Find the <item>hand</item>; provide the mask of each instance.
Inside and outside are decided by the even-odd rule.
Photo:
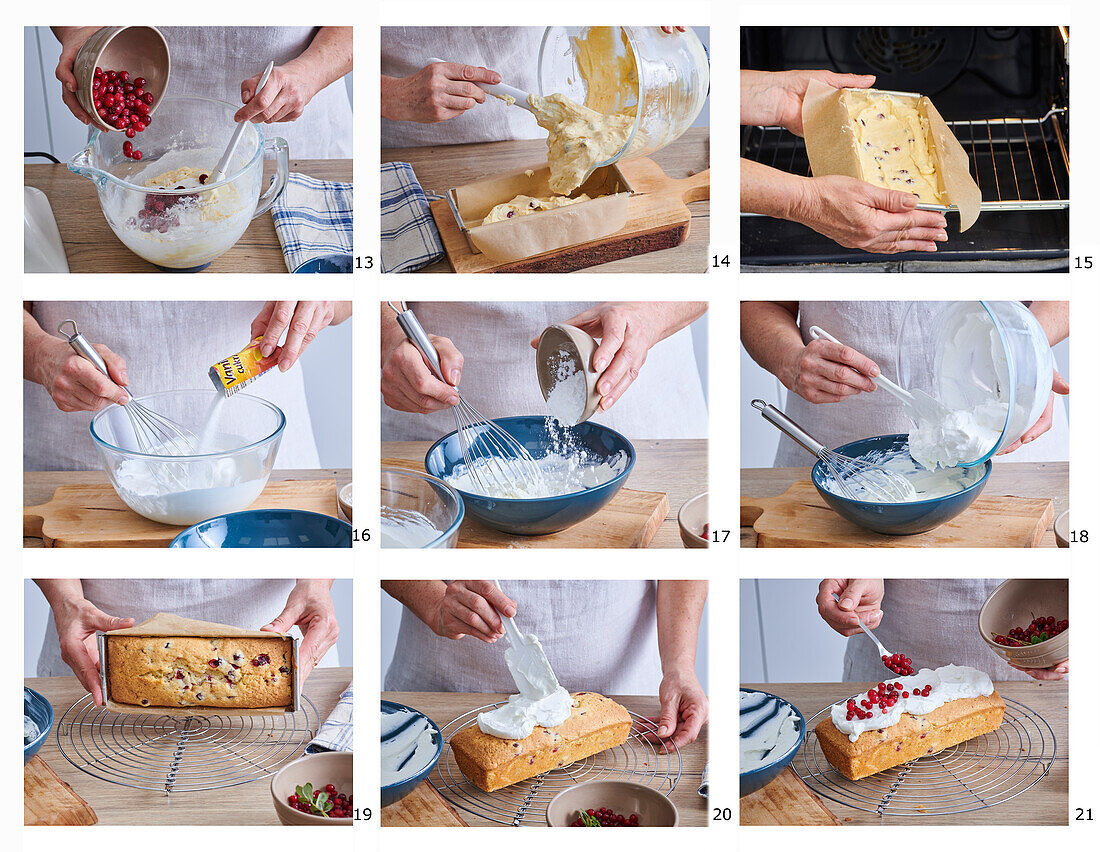
[[[871,392],[875,390],[875,385],[868,376],[877,377],[881,371],[875,362],[853,349],[826,339],[817,339],[800,348],[794,350],[786,365],[780,370],[779,377],[786,387],[808,401],[816,404],[840,402],[849,397],[862,392]]]
[[[339,626],[335,614],[330,591],[332,580],[300,580],[295,585],[282,612],[270,623],[260,628],[264,632],[286,633],[294,626],[299,626],[303,636],[299,649],[299,682],[304,683],[314,667],[335,643],[339,634]]]
[[[97,31],[100,27],[54,27],[53,31],[61,43],[61,53],[55,71],[55,75],[62,85],[62,100],[76,118],[86,125],[91,123],[92,118],[80,105],[75,93],[77,82],[73,71],[75,56],[89,37]]]
[[[435,633],[444,638],[457,640],[469,635],[491,644],[504,635],[504,627],[497,611],[511,618],[517,611],[517,604],[508,597],[492,582],[483,580],[462,580],[449,583],[443,596],[424,620]]]
[[[661,26],[662,31],[668,34],[672,34],[675,32],[685,32],[686,28],[683,26]]]
[[[1053,408],[1055,400],[1055,394],[1064,395],[1069,395],[1069,386],[1065,379],[1055,370],[1053,375],[1052,392],[1043,413],[1039,418],[1018,440],[1008,447],[998,452],[997,455],[1003,455],[1012,452],[1033,441],[1051,428],[1053,419]]]
[[[262,73],[243,81],[241,85],[241,98],[244,105],[233,117],[236,122],[270,123],[292,121],[300,118],[306,106],[323,86],[319,85],[309,63],[299,57],[273,69],[260,93],[255,91]]]
[[[253,322],[250,329],[250,339],[263,335],[261,343],[261,354],[265,359],[277,353],[279,369],[284,372],[290,369],[316,337],[317,333],[328,326],[342,322],[351,312],[350,303],[329,301],[267,301]],[[281,348],[278,343],[285,330],[286,339]]]
[[[870,630],[880,625],[883,614],[880,609],[884,593],[884,581],[875,579],[824,579],[819,586],[819,593],[816,599],[820,616],[834,630],[844,636],[851,636],[861,632],[858,621],[862,620]],[[839,604],[831,597],[835,592],[841,600]]]
[[[675,748],[680,749],[696,740],[703,724],[707,721],[709,714],[709,701],[693,669],[684,668],[666,671],[659,688],[660,714],[656,719],[648,717],[657,723],[656,732],[648,732],[643,735],[650,740],[661,739],[668,740],[662,744],[662,751],[667,753]]]
[[[111,351],[107,346],[100,344],[92,345],[104,360],[110,374],[109,378],[89,361],[75,352],[65,340],[41,332],[38,339],[31,349],[30,363],[26,365],[28,378],[44,387],[60,410],[64,412],[98,411],[112,403],[124,404],[130,399],[127,392],[128,378],[125,360]]]
[[[1068,657],[1067,659],[1049,668],[1037,669],[1028,668],[1017,666],[1009,662],[1009,665],[1036,680],[1043,681],[1055,681],[1063,679],[1068,675],[1069,671],[1068,662]]]
[[[947,241],[945,216],[940,212],[915,209],[920,200],[911,193],[884,189],[854,178],[839,175],[805,178],[803,197],[795,206],[793,218],[847,248],[858,248],[868,252],[889,254],[910,251],[936,251],[936,242]]]
[[[420,352],[393,323],[388,338],[383,339],[383,363],[381,377],[381,388],[385,404],[394,410],[425,414],[445,409],[458,404],[459,396],[456,390],[460,382],[464,359],[462,355],[448,338],[428,335],[437,351],[443,375],[448,377],[449,385],[436,377]]]
[[[98,609],[84,598],[55,605],[53,611],[59,639],[62,659],[72,670],[84,688],[91,694],[96,705],[103,706],[104,700],[99,679],[99,658],[96,635],[96,631],[107,631],[132,627],[135,623],[133,618],[121,618],[109,615]]]
[[[813,79],[835,88],[870,88],[876,79],[873,75],[840,74],[827,70],[793,70],[784,72],[742,71],[740,76],[741,96],[741,125],[750,124],[769,126],[782,126],[799,136],[803,136],[802,115],[802,106],[809,82]]]
[[[412,75],[404,78],[382,77],[381,94],[382,116],[390,120],[429,123],[441,122],[463,114],[477,105],[485,102],[486,92],[475,83],[498,84],[502,78],[498,73],[482,67],[446,62],[429,64]]]

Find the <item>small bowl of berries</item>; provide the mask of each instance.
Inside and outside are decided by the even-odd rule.
[[[678,825],[678,812],[671,800],[656,789],[634,782],[610,780],[591,780],[560,791],[547,805],[546,822],[549,827],[674,827]]]
[[[1037,669],[1050,668],[1069,659],[1068,579],[1012,579],[1004,582],[994,590],[980,611],[978,620],[981,636],[992,651],[1014,667]]]
[[[79,49],[74,59],[73,72],[77,82],[76,99],[101,131],[122,131],[130,140],[143,130],[167,88],[170,72],[170,57],[167,42],[159,29],[151,26],[129,26],[125,27],[104,27],[93,33]]]
[[[352,825],[355,812],[353,797],[353,754],[349,752],[323,752],[308,755],[287,765],[272,777],[270,787],[275,809],[280,822],[285,825]]]

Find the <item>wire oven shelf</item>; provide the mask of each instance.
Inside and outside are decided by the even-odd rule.
[[[182,716],[120,713],[96,706],[88,694],[68,709],[56,727],[56,740],[62,755],[76,768],[99,779],[124,786],[170,793],[201,791],[236,786],[269,777],[284,764],[300,757],[318,729],[318,713],[312,702],[302,695],[299,711],[282,715],[236,716]]]
[[[1069,157],[1067,144],[1059,118],[1067,108],[1052,108],[1039,119],[1003,118],[946,122],[970,158],[972,173],[983,195],[982,211],[1028,211],[1069,209]],[[804,140],[781,127],[746,126],[742,130],[742,156],[778,169],[803,176],[811,176]]]
[[[450,737],[464,728],[475,725],[478,713],[499,707],[504,702],[497,702],[474,709],[456,718],[440,730],[445,738],[443,752],[429,779],[433,786],[452,806],[496,823],[515,826],[528,825],[545,826],[546,809],[551,799],[561,791],[584,781],[597,780],[628,780],[654,788],[667,795],[676,789],[682,770],[682,761],[678,748],[669,754],[661,753],[645,734],[655,735],[657,724],[631,711],[633,723],[629,737],[623,744],[576,762],[491,793],[484,792],[467,780],[455,762],[449,745]]]
[[[827,707],[807,721],[805,742],[792,766],[803,781],[818,795],[852,808],[886,817],[930,817],[961,813],[1001,805],[1034,787],[1050,770],[1057,753],[1057,745],[1052,728],[1042,716],[1017,701],[1005,698],[1004,722],[997,730],[939,752],[853,782],[835,770],[824,756],[814,730],[816,724],[831,708]]]

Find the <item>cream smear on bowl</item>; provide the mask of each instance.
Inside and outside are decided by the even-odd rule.
[[[789,705],[773,696],[743,689],[740,693],[739,722],[740,744],[740,769],[742,773],[768,765],[785,756],[797,744],[799,736],[798,718]]]
[[[438,748],[433,738],[434,730],[427,718],[420,714],[402,708],[389,711],[382,709],[381,714],[381,783],[383,787],[402,782],[422,772],[435,758]]]

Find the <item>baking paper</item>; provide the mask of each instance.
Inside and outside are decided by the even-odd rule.
[[[802,117],[806,148],[813,176],[842,175],[863,179],[850,128],[848,103],[852,92],[876,93],[882,90],[837,89],[812,79],[803,100]],[[973,225],[981,211],[981,192],[969,171],[969,157],[927,96],[886,92],[897,98],[910,101],[928,119],[932,136],[933,160],[944,187],[944,194],[952,207],[957,208],[960,214],[960,231],[965,231]]]

